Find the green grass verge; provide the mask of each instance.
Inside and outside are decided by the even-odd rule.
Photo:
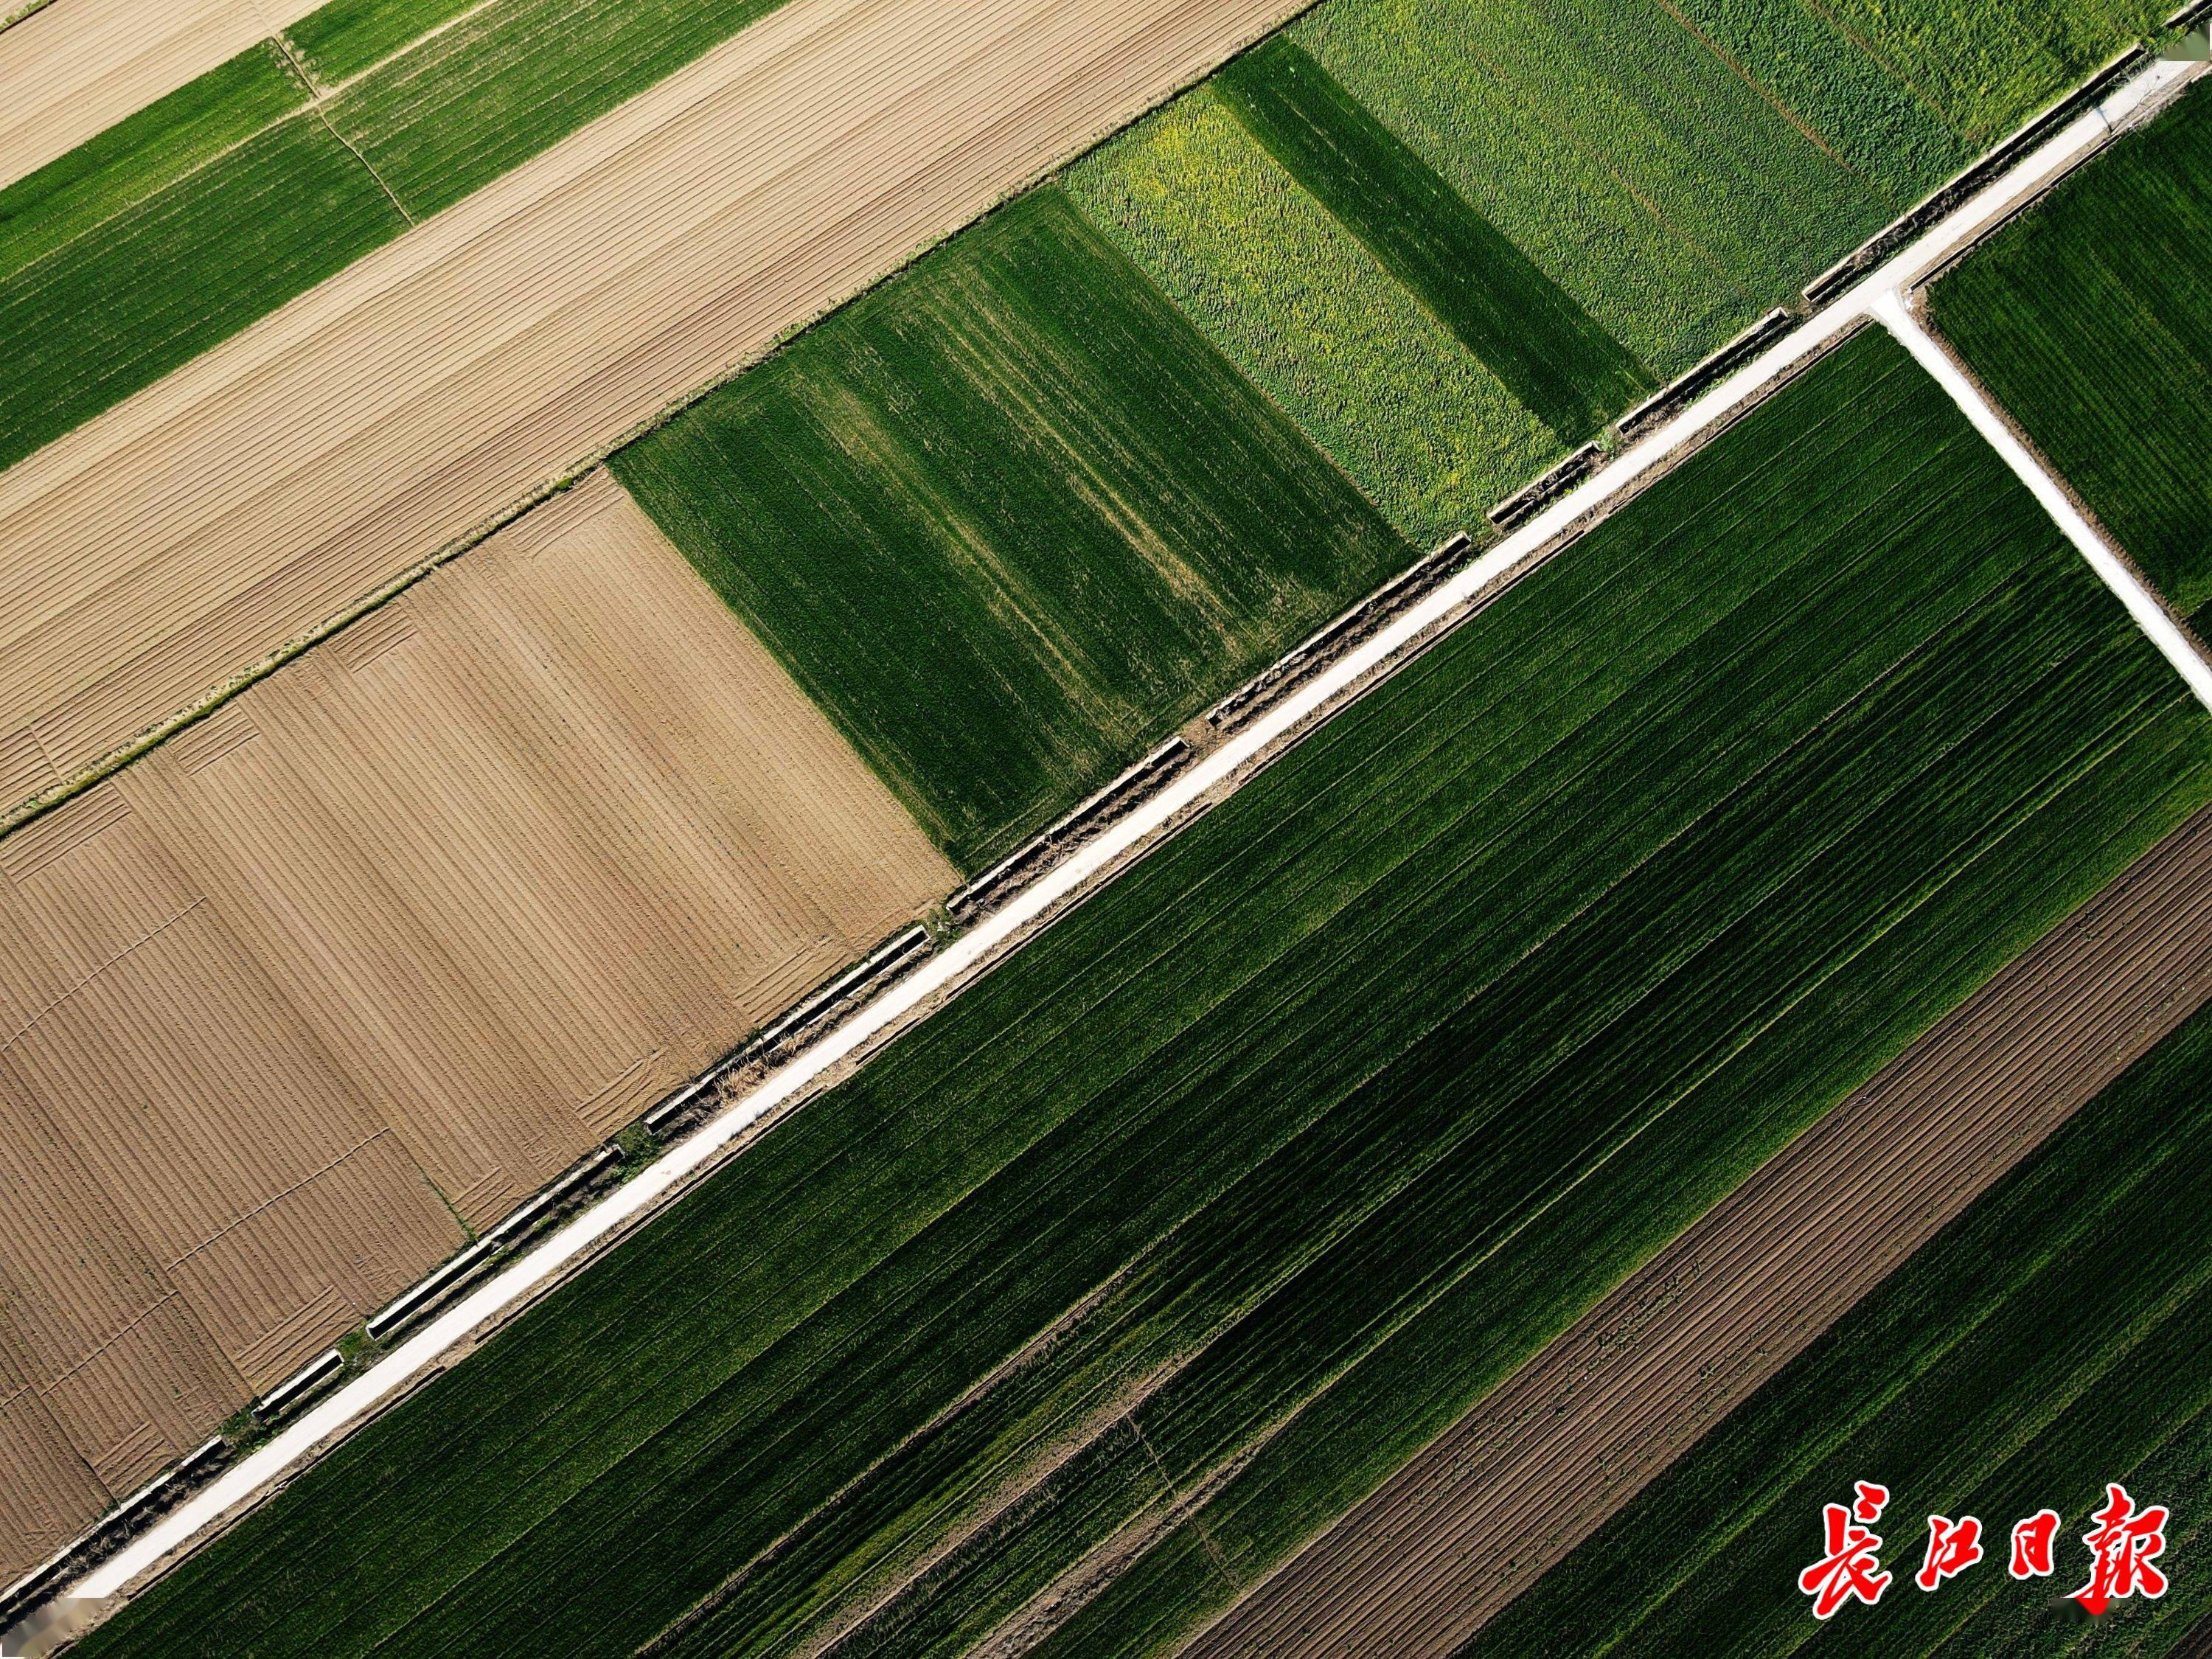
[[[238,1655],[781,1652],[836,1622],[1022,1481],[1030,1495],[854,1634],[855,1652],[956,1651],[1115,1523],[1295,1414],[1206,1513],[1209,1533],[1239,1573],[1319,1522],[2210,792],[2212,731],[2006,472],[1885,336],[1850,346],[1356,707],[441,1381],[367,1429],[87,1641],[88,1658],[204,1648]],[[1222,1593],[1187,1528],[1060,1635],[1084,1653],[1143,1650]]]
[[[1293,26],[1291,33],[1334,77],[1662,380],[1681,372],[1762,312],[1794,297],[1803,283],[1893,216],[1883,193],[1812,141],[1655,0],[1337,0]]]
[[[0,191],[0,283],[14,279],[31,263],[167,186],[209,160],[254,136],[307,101],[307,91],[270,44],[262,42]]]
[[[1656,384],[1645,368],[1340,86],[1296,43],[1279,36],[1250,51],[1214,78],[1221,99],[1280,164],[1363,243],[1382,265],[1471,349],[1566,445],[1584,441]]]
[[[1932,317],[1973,369],[2151,579],[2185,612],[2212,600],[2212,453],[2205,422],[2212,406],[2212,99],[2197,92],[2145,131],[2128,136],[1933,288]]]
[[[305,117],[283,122],[103,222],[96,231],[59,246],[0,284],[0,466],[12,463],[187,361],[394,235],[404,227],[399,215],[354,157],[317,121]]]
[[[1482,526],[1488,508],[1563,453],[1561,444],[1490,371],[1261,148],[1206,86],[1200,88],[1103,147],[1069,171],[1062,183],[1093,223],[1169,295],[1231,362],[1297,422],[1412,540],[1425,547]]]
[[[1055,189],[1026,196],[615,459],[618,476],[963,869],[979,870],[1110,777],[1148,745],[1410,559],[1412,550],[1346,479],[1245,382]]]
[[[2160,1651],[2212,1606],[2212,1577],[2191,1568],[2212,1492],[2212,1248],[2202,1225],[2212,1191],[2212,1012],[2199,1014],[2087,1107],[1500,1616],[1467,1649],[1468,1659],[1516,1654],[1749,1655],[1813,1650],[1905,1655]],[[2096,1625],[2062,1598],[2087,1578],[2086,1517],[2111,1480],[2125,1482],[2138,1502],[2174,1504],[2173,1589],[2161,1603],[2124,1603]],[[1846,1496],[1855,1478],[1883,1481],[1893,1495],[1879,1531],[1897,1581],[1875,1608],[1850,1605],[1820,1632],[1793,1579],[1819,1553],[1820,1504]],[[1928,1513],[1979,1516],[1990,1558],[1930,1595],[1905,1582],[1919,1565]],[[2009,1525],[2047,1505],[2064,1516],[2053,1578],[2022,1583],[2005,1573]]]

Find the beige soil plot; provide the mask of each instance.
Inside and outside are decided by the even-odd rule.
[[[319,0],[58,0],[0,33],[0,188],[22,178],[314,9]]]
[[[2177,830],[1759,1172],[1183,1650],[1192,1655],[1443,1659],[1601,1524],[2076,1110],[2212,997],[2212,810]]]
[[[987,7],[924,0],[793,0],[684,70],[0,477],[0,811],[82,771],[591,456],[677,397],[744,361],[1202,71],[1294,9],[1297,0],[1019,0]]]
[[[27,1565],[460,1244],[458,1214],[479,1229],[951,886],[957,877],[850,749],[614,483],[600,471],[88,793],[0,842],[0,1579]]]

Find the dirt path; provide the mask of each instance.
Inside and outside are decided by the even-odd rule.
[[[1551,1565],[1562,1558],[2041,1140],[2212,996],[2212,809],[2192,818],[1760,1170],[1372,1495],[1185,1648],[1193,1656],[1447,1656]]]
[[[0,477],[0,811],[85,771],[287,644],[306,636],[609,446],[665,405],[744,362],[1215,64],[1295,9],[1298,0],[1010,0],[1005,6],[945,6],[940,0],[793,0],[706,57]]]

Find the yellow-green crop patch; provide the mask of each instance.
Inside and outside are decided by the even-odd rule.
[[[1207,87],[1201,87],[1096,152],[1066,173],[1064,185],[1093,223],[1181,307],[1221,352],[1303,427],[1409,537],[1424,546],[1481,523],[1486,509],[1561,453],[1562,445],[1480,362],[1254,140]]]

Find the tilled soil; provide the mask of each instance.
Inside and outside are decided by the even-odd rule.
[[[2041,1140],[2212,996],[2212,810],[2194,817],[1767,1164],[1372,1494],[1185,1646],[1190,1655],[1445,1656],[1589,1534]]]
[[[605,472],[599,472],[94,789],[0,842],[0,1581],[25,1569],[463,1243],[637,1114],[949,890],[957,876],[834,728]]]

